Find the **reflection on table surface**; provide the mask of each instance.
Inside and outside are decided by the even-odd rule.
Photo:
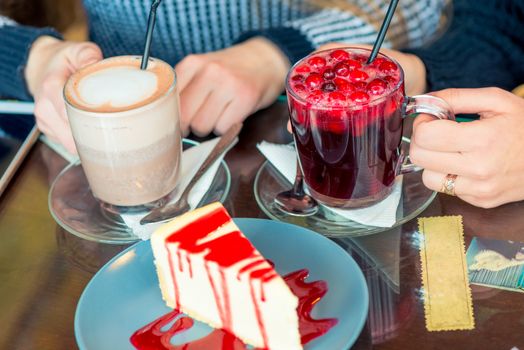
[[[77,302],[85,286],[96,271],[127,245],[105,245],[82,240],[60,229],[48,212],[47,196],[51,182],[66,163],[45,145],[38,143],[0,200],[0,326],[0,349],[75,349],[74,328],[74,314]],[[417,247],[417,220],[412,220],[399,227],[374,235],[357,238],[339,238],[333,239],[359,263],[367,280],[370,296],[370,309],[367,323],[354,348],[359,349],[499,349],[524,348],[524,294],[483,287],[472,286],[476,326],[473,331],[429,332],[425,329],[423,306],[420,290],[420,265]],[[240,136],[240,141],[226,157],[232,176],[232,187],[225,205],[234,217],[266,217],[257,205],[253,192],[254,178],[264,159],[255,148],[256,143],[265,140],[278,143],[288,143],[292,140],[286,130],[287,106],[280,102],[248,119]],[[439,195],[420,216],[462,215],[467,245],[473,236],[514,240],[524,240],[524,203],[515,203],[489,210],[475,208],[453,197]]]

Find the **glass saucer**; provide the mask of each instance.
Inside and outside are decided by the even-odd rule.
[[[51,187],[48,199],[48,204],[51,214],[57,223],[67,231],[81,238],[102,243],[117,244],[131,243],[140,240],[133,233],[132,229],[127,226],[119,215],[104,209],[99,201],[93,196],[80,163],[76,162],[67,166],[57,177]],[[224,202],[228,195],[231,181],[230,171],[226,163],[222,161],[213,181],[209,189],[198,205],[202,206],[217,201]],[[183,144],[185,150],[199,143],[184,139]]]
[[[421,171],[403,175],[402,193],[397,212],[397,219],[393,227],[386,227],[368,226],[349,220],[321,207],[316,214],[308,217],[298,217],[287,214],[278,209],[274,203],[274,199],[278,193],[290,189],[291,185],[269,161],[265,161],[257,173],[254,183],[254,194],[257,202],[262,211],[271,219],[291,223],[305,227],[320,233],[328,237],[352,237],[369,235],[389,230],[402,224],[414,218],[427,208],[436,196],[436,192],[429,190],[423,185]]]

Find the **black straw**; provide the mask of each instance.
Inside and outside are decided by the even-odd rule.
[[[156,12],[157,8],[160,4],[161,0],[155,0],[151,6],[148,20],[148,24],[145,42],[144,51],[141,64],[141,69],[143,70],[147,69],[148,59],[149,59],[151,43],[152,39],[153,32],[156,19]]]
[[[378,34],[377,38],[375,42],[371,53],[368,59],[367,64],[369,64],[373,62],[377,55],[383,42],[393,16],[399,0],[392,0],[389,6],[384,20]]]

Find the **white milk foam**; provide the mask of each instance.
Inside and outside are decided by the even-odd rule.
[[[130,66],[116,67],[112,66],[88,75],[80,80],[77,91],[81,100],[87,104],[96,107],[107,105],[117,108],[136,104],[152,96],[157,91],[157,77],[155,73]]]

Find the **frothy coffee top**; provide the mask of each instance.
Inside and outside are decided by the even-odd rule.
[[[119,112],[134,109],[151,103],[166,93],[175,79],[173,69],[166,63],[157,59],[150,59],[147,70],[140,70],[141,56],[123,56],[106,59],[89,66],[75,73],[66,84],[65,95],[70,104],[80,109],[89,111],[106,113],[111,112]]]

